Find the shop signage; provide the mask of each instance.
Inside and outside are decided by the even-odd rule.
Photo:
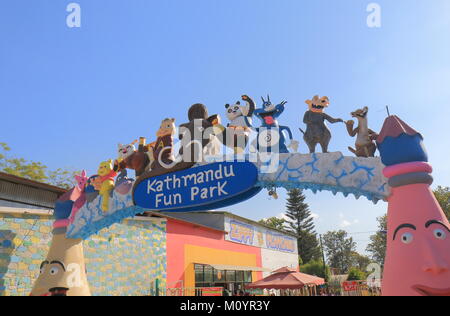
[[[268,249],[269,249],[286,252],[294,252],[296,248],[296,243],[294,238],[288,237],[279,233],[275,233],[271,231],[267,231],[266,234],[266,245]]]
[[[258,179],[258,171],[255,165],[249,162],[222,162],[192,168],[185,170],[146,179],[138,184],[135,189],[133,198],[136,205],[149,210],[166,211],[193,211],[210,210],[215,208],[219,208],[239,203],[252,197],[262,190],[260,187],[255,187]]]
[[[343,285],[344,291],[349,292],[353,291],[357,291],[359,286],[358,282],[354,281],[346,281],[348,282],[344,282]]]
[[[206,287],[200,289],[202,294],[202,296],[212,297],[223,296],[223,288],[221,287]]]
[[[250,224],[230,218],[226,218],[225,223],[225,229],[228,233],[225,238],[229,241],[252,246],[290,253],[297,253],[297,242],[295,238],[279,232]]]

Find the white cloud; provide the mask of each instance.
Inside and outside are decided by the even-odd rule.
[[[283,219],[289,222],[291,221],[286,215],[285,213],[281,213],[276,216],[276,217],[280,219]],[[311,213],[311,218],[314,218],[312,219],[317,220],[320,216],[320,215],[315,213]]]
[[[355,225],[359,224],[360,221],[357,219],[356,219],[352,221],[347,220],[342,217],[340,218],[342,219],[340,224],[341,228],[345,228]]]
[[[346,220],[342,220],[340,225],[343,229],[344,228],[348,227],[352,225],[352,223]]]

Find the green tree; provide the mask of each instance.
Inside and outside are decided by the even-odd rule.
[[[368,257],[360,254],[356,252],[355,251],[352,255],[353,261],[352,266],[362,271],[366,271],[366,269],[372,262],[372,260]]]
[[[349,270],[347,281],[361,281],[366,279],[367,277],[365,273],[359,269],[355,267],[354,267]]]
[[[356,244],[353,240],[353,238],[349,237],[346,231],[341,230],[339,231],[334,231],[326,233],[323,237],[323,243],[326,254],[327,254],[328,262],[332,268],[336,268],[343,274],[347,273],[352,266],[354,261],[353,254],[356,250]]]
[[[304,265],[300,265],[300,272],[311,275],[323,278],[326,280],[329,280],[331,275],[331,271],[329,266],[324,266],[324,264],[322,260],[314,260]]]
[[[24,178],[57,186],[68,189],[73,186],[73,179],[75,172],[63,169],[49,170],[48,167],[40,162],[29,161],[23,158],[9,157],[11,149],[6,143],[0,143],[0,171],[13,175]]]
[[[438,186],[436,190],[433,191],[435,196],[443,210],[448,219],[450,220],[450,188],[446,187]]]
[[[307,203],[305,203],[305,197],[302,191],[298,189],[293,189],[288,192],[288,197],[286,207],[287,208],[286,215],[289,218],[287,230],[297,236],[298,244],[298,251],[303,263],[309,263],[309,262],[320,258],[320,249],[318,243],[317,236],[314,230],[315,228],[313,219]]]
[[[279,230],[285,230],[286,220],[281,218],[273,217],[271,217],[267,219],[263,219],[259,221],[260,224]]]
[[[369,253],[372,260],[377,263],[381,266],[384,266],[385,259],[387,246],[387,215],[377,218],[378,224],[378,230],[375,234],[370,237],[370,242],[365,250]]]

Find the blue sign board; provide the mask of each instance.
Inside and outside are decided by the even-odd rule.
[[[258,171],[255,165],[249,162],[221,162],[192,168],[146,179],[138,184],[135,189],[133,198],[136,205],[145,209],[159,211],[170,211],[181,212],[209,210],[224,207],[238,203],[248,199],[252,197],[261,191],[262,187],[255,187],[258,180]]]

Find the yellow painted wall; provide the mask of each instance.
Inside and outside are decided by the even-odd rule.
[[[184,253],[185,261],[185,288],[195,288],[195,275],[194,264],[214,264],[257,267],[257,257],[255,254],[251,254],[222,250],[191,245],[185,245]],[[252,276],[254,281],[257,277],[257,273],[253,271]]]

